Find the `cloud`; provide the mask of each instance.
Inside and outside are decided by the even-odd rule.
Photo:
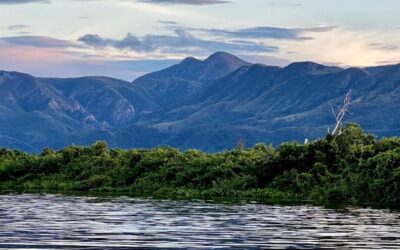
[[[90,75],[114,77],[130,81],[144,74],[165,68],[177,63],[178,60],[161,59],[147,60],[113,60],[85,58],[85,59],[68,56],[62,52],[54,49],[40,48],[29,49],[25,48],[15,48],[3,47],[0,41],[0,53],[3,57],[0,57],[0,69],[10,71],[17,71],[31,74],[36,76],[49,77],[78,77]]]
[[[210,35],[222,37],[251,38],[279,39],[286,40],[308,40],[313,38],[304,36],[304,34],[309,33],[313,33],[328,32],[338,28],[335,26],[313,27],[309,28],[290,28],[270,27],[266,26],[262,27],[252,27],[234,30],[215,29],[195,28],[185,28],[181,26],[177,25],[170,24],[167,28],[172,29],[186,29],[192,31],[202,32]]]
[[[237,40],[223,41],[207,40],[196,37],[190,34],[185,29],[176,29],[173,35],[148,35],[141,37],[135,36],[129,33],[122,40],[115,39],[103,38],[96,34],[87,34],[82,36],[78,40],[89,46],[97,48],[106,47],[113,47],[119,49],[126,49],[141,52],[151,52],[159,50],[171,53],[178,53],[190,49],[210,52],[215,51],[221,51],[221,50],[234,52],[237,51],[265,52],[274,52],[278,51],[278,47],[272,46],[257,42]]]
[[[158,22],[160,23],[168,26],[169,25],[175,26],[176,25],[180,25],[178,23],[174,21],[164,20],[159,20]]]
[[[261,38],[284,39],[288,39],[292,40],[307,39],[299,34],[302,34],[298,30],[281,28],[273,27],[253,27],[251,28],[247,28],[235,30],[211,29],[196,29],[199,31],[207,33],[211,35],[217,36],[228,37],[253,38]]]
[[[80,37],[78,40],[88,46],[96,48],[112,47],[121,50],[129,50],[142,53],[160,51],[164,53],[173,53],[186,54],[190,53],[205,54],[216,51],[225,51],[234,53],[251,52],[266,53],[279,51],[279,47],[267,44],[260,39],[291,40],[308,40],[313,39],[305,36],[306,34],[328,32],[337,28],[334,26],[330,26],[303,28],[293,28],[293,29],[274,27],[252,27],[234,30],[196,28],[186,27],[172,21],[166,20],[158,21],[167,30],[171,31],[172,35],[155,35],[151,34],[143,36],[136,36],[129,33],[122,39],[103,38],[97,34],[86,34]]]
[[[231,1],[219,0],[138,0],[138,2],[150,3],[155,4],[159,4],[178,5],[206,5],[221,4],[228,3]]]
[[[15,30],[20,30],[30,28],[30,27],[29,25],[25,25],[19,24],[17,25],[12,25],[7,27],[7,29],[12,31]]]
[[[381,43],[370,43],[369,46],[370,47],[374,49],[383,50],[391,51],[395,50],[399,50],[400,48],[399,46],[387,44]]]
[[[47,0],[0,0],[0,4],[19,4],[36,3],[48,3],[51,1]]]
[[[167,67],[177,63],[176,59],[155,58],[151,59],[121,59],[109,58],[98,55],[85,54],[85,51],[79,50],[71,51],[66,48],[60,47],[45,47],[44,45],[32,47],[6,42],[0,38],[0,70],[17,71],[33,74],[37,76],[66,77],[76,77],[90,75],[102,75],[120,78],[131,81],[135,78],[149,72],[156,71]]]
[[[12,37],[6,37],[0,38],[0,40],[1,40],[10,44],[13,44],[22,46],[26,46],[44,48],[61,48],[74,47],[78,47],[80,46],[72,42],[65,40],[55,39],[50,37],[40,36],[14,36]]]

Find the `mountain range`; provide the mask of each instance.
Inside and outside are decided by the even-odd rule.
[[[249,147],[258,142],[277,144],[286,141],[303,141],[324,136],[335,121],[331,108],[340,105],[345,95],[352,90],[352,104],[346,121],[359,123],[364,129],[379,136],[400,136],[400,65],[359,68],[342,68],[323,65],[311,62],[300,62],[281,67],[249,63],[225,52],[217,52],[206,59],[186,58],[180,63],[163,70],[145,75],[131,82],[106,77],[58,78],[38,78],[24,73],[0,71],[0,147],[16,148],[31,152],[39,152],[45,147],[59,148],[71,144],[86,145],[98,140],[106,140],[111,147],[150,147],[169,145],[182,149],[197,148],[208,152],[233,148],[241,140]]]

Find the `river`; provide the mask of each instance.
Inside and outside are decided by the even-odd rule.
[[[82,196],[15,194],[0,195],[0,249],[129,249],[133,248],[198,249],[218,248],[223,249],[340,249],[400,249],[400,213],[392,210],[349,207],[334,209],[305,205],[286,206],[257,204],[219,204],[202,201],[182,201],[141,199],[124,197],[116,198],[105,198]]]

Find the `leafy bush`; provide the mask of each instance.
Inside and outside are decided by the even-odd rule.
[[[0,189],[16,188],[50,190],[80,190],[93,191],[97,190],[128,191],[133,194],[192,196],[223,196],[227,197],[290,198],[302,199],[391,203],[400,203],[400,138],[384,138],[379,140],[363,132],[361,128],[354,124],[349,124],[343,129],[343,133],[337,136],[330,136],[304,145],[297,143],[285,143],[276,148],[262,144],[258,144],[248,149],[241,147],[228,151],[211,154],[192,149],[182,152],[173,148],[163,147],[146,150],[132,149],[134,150],[107,149],[106,143],[98,142],[88,147],[70,146],[58,151],[47,148],[38,155],[30,155],[16,150],[0,149]]]

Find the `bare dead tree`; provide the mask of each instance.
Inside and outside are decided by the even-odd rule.
[[[245,143],[244,139],[239,139],[238,143],[237,141],[237,146],[235,147],[239,150],[241,150],[245,149]]]
[[[331,104],[331,109],[336,121],[335,127],[331,133],[331,135],[335,136],[336,135],[340,135],[345,115],[349,112],[349,108],[352,102],[351,101],[351,97],[352,91],[350,90],[346,95],[344,99],[343,104],[342,106],[338,106],[336,112],[333,106]],[[328,131],[329,133],[329,128]]]

